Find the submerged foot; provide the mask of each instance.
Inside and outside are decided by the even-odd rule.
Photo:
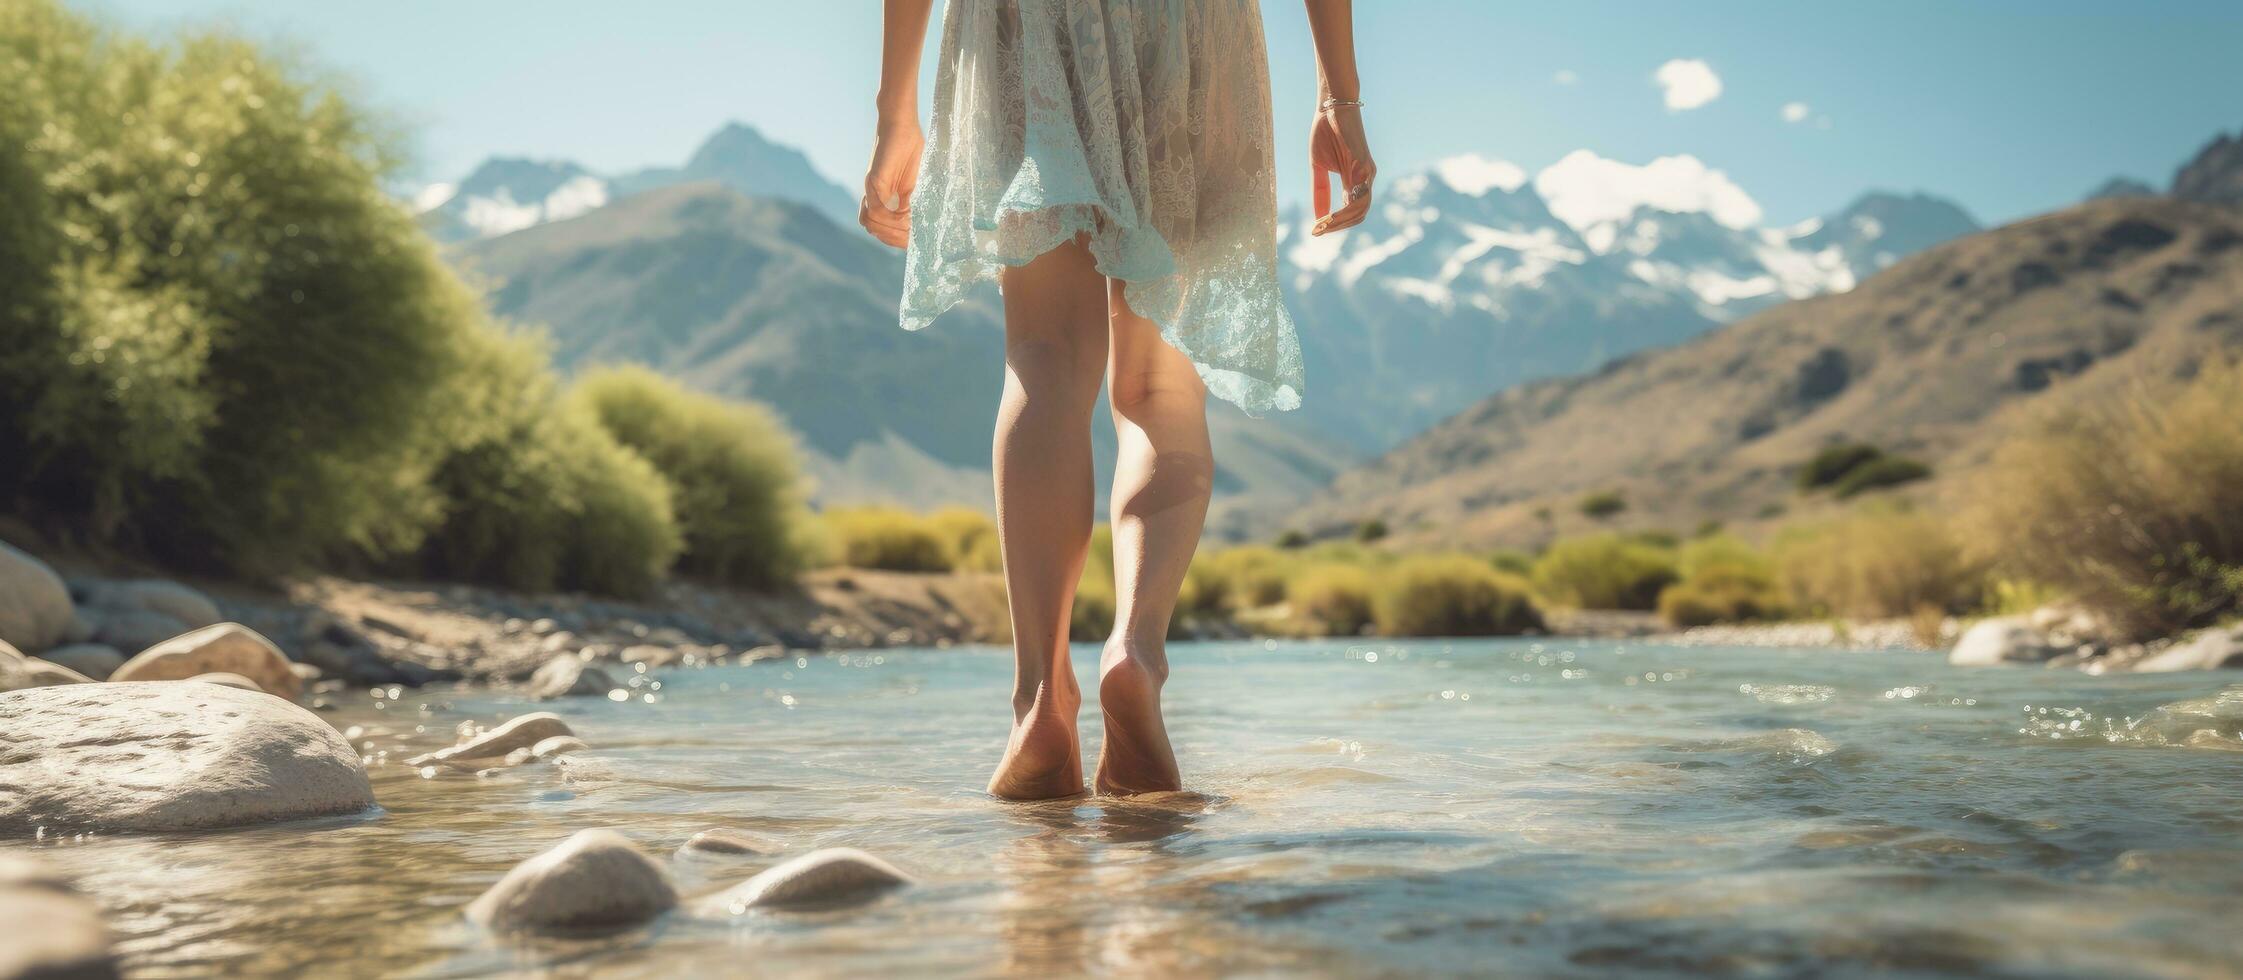
[[[1095,777],[1096,790],[1101,794],[1124,795],[1177,791],[1181,789],[1180,776],[1161,713],[1160,691],[1166,675],[1164,659],[1157,653],[1149,657],[1131,653],[1118,646],[1108,646],[1101,664],[1100,705],[1104,719],[1104,737]]]
[[[987,788],[991,795],[1010,800],[1041,800],[1077,795],[1084,791],[1081,759],[1078,746],[1076,718],[1080,694],[1070,698],[1040,698],[1024,711],[1019,711],[1004,755]]]

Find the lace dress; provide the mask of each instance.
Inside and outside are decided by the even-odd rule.
[[[1085,232],[1100,272],[1122,281],[1131,310],[1159,324],[1166,340],[1193,360],[1211,393],[1253,413],[1298,407],[1303,359],[1276,282],[1275,202],[1268,69],[1257,0],[947,0],[929,137],[915,193],[900,322],[919,330],[958,302],[967,289]]]

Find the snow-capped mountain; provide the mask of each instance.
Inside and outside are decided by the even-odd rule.
[[[609,182],[573,162],[496,158],[486,161],[459,184],[434,184],[417,195],[415,204],[425,226],[441,240],[452,241],[497,236],[548,222],[575,217],[606,204],[612,196]]]
[[[1844,291],[1900,256],[1977,229],[1959,207],[1933,198],[1875,193],[1826,218],[1785,229],[1765,227],[1762,208],[1723,173],[1690,156],[1669,156],[1637,166],[1578,150],[1532,175],[1514,163],[1474,156],[1453,158],[1391,182],[1363,225],[1337,235],[1309,238],[1304,217],[1291,216],[1281,234],[1281,267],[1310,360],[1308,386],[1326,395],[1307,399],[1318,426],[1372,452],[1496,390],[1537,377],[1593,370],[1611,358],[1675,342],[1785,300]],[[1378,411],[1346,396],[1375,393]]]
[[[573,162],[499,158],[486,161],[462,182],[433,184],[414,195],[414,207],[431,233],[443,241],[456,242],[494,237],[581,215],[617,199],[648,190],[693,182],[714,181],[751,196],[785,199],[809,205],[844,226],[855,223],[854,197],[819,174],[799,150],[770,141],[753,128],[737,122],[728,124],[706,139],[684,166],[650,168],[610,177],[598,175]]]

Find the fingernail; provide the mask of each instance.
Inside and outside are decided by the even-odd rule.
[[[899,195],[892,193],[886,197],[883,203],[888,211],[893,212],[900,210],[901,203]]]

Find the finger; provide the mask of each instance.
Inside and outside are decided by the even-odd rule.
[[[1360,223],[1366,216],[1371,203],[1371,197],[1367,192],[1356,196],[1343,207],[1317,223],[1313,234],[1321,235],[1350,228]]]
[[[1320,220],[1331,212],[1331,194],[1328,180],[1329,174],[1325,168],[1318,166],[1312,168],[1312,199],[1314,216]]]
[[[908,232],[910,221],[908,213],[887,212],[873,209],[866,227],[877,237],[890,234],[900,234]]]

